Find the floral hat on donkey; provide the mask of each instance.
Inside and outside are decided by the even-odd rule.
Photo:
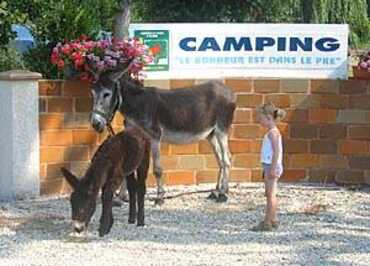
[[[63,43],[58,43],[53,49],[51,57],[51,62],[58,67],[59,70],[63,71],[66,78],[76,78],[87,81],[91,83],[95,81],[96,75],[105,71],[113,69],[123,63],[129,63],[128,72],[136,79],[140,79],[142,76],[142,72],[144,65],[152,62],[153,58],[148,48],[136,38],[116,41],[112,40],[100,40],[96,41],[90,40],[85,36],[81,36],[79,39]]]

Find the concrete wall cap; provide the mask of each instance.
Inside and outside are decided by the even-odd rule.
[[[9,70],[11,71],[0,72],[0,80],[37,80],[42,78],[42,76],[40,73],[28,71],[29,70]]]

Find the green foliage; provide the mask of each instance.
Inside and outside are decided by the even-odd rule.
[[[5,47],[1,47],[3,48],[0,48],[0,72],[5,71],[19,69],[25,69],[25,66],[23,62],[22,57],[14,48]]]
[[[309,5],[306,4],[306,9],[303,10],[307,17],[305,22],[312,23],[347,23],[351,26],[350,39],[351,46],[360,46],[370,41],[370,25],[367,11],[368,7],[367,1],[363,0],[311,0]]]
[[[50,45],[46,45],[42,43],[39,43],[39,45],[31,49],[26,53],[23,55],[25,67],[29,70],[35,72],[42,73],[43,77],[51,79],[60,78],[59,74],[57,70],[56,66],[52,65],[51,62],[50,57],[52,48]]]
[[[113,13],[117,4],[115,0],[23,0],[13,1],[9,0],[8,3],[10,10],[20,10],[27,14],[28,19],[27,24],[31,30],[32,34],[36,40],[37,46],[24,55],[27,68],[42,73],[45,78],[59,78],[55,67],[50,64],[50,57],[52,49],[57,43],[66,40],[76,39],[82,35],[87,35],[95,39],[100,30],[111,30]]]
[[[261,13],[259,15],[258,19],[251,22],[257,22],[278,23],[298,23],[302,22],[303,18],[301,16],[302,11],[301,1],[293,0],[261,0],[258,1],[263,8]],[[310,1],[302,1],[306,3]]]
[[[370,42],[370,22],[367,14],[370,1],[362,0],[257,0],[253,1],[243,0],[231,0],[227,1],[219,0],[189,0],[185,1],[179,0],[168,1],[164,0],[140,0],[134,1],[134,20],[141,22],[256,22],[279,23],[348,23],[351,28],[350,42],[352,46],[358,46]]]
[[[137,0],[133,2],[134,20],[142,22],[296,22],[301,13],[301,5],[300,1],[294,0],[206,0],[201,1],[195,0],[189,0],[185,1],[177,0],[172,1],[160,0]]]
[[[171,0],[132,0],[132,22],[226,22],[291,23],[348,23],[351,28],[350,42],[353,47],[363,46],[370,42],[370,25],[369,21],[370,7],[370,0],[227,0]],[[25,55],[26,66],[32,70],[43,73],[46,78],[57,78],[57,72],[50,63],[51,48],[59,41],[74,39],[84,34],[94,37],[102,30],[113,31],[113,18],[116,12],[120,0],[0,0],[0,47],[4,47],[14,35],[10,30],[11,24],[18,23],[26,24],[31,30],[33,35],[37,41],[38,46]]]
[[[9,1],[9,5],[14,9],[18,9],[28,14],[29,21],[29,25],[34,36],[39,41],[44,42],[48,41],[54,43],[67,39],[74,39],[83,34],[95,37],[100,30],[110,30],[112,26],[112,14],[116,5],[114,0],[57,0],[19,0],[17,1]]]
[[[231,0],[227,1],[213,0],[191,0],[183,1],[179,0],[175,1],[159,0],[137,0],[133,2],[133,15],[134,21],[147,22],[240,22],[245,21],[246,18],[255,19],[262,11],[261,1],[243,0]]]
[[[17,9],[13,9],[9,6],[8,1],[6,1],[0,0],[0,46],[3,46],[8,44],[9,40],[10,40],[15,37],[15,32],[14,34],[11,30],[11,25],[17,23],[21,23],[26,21],[26,15],[21,12]]]

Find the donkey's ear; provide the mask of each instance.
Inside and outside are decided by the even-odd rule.
[[[61,171],[63,175],[74,190],[76,190],[79,186],[80,183],[76,176],[73,175],[70,171],[63,167],[62,166]]]
[[[117,68],[110,73],[109,74],[109,79],[116,83],[117,82],[128,72],[130,65],[133,60],[134,59],[132,59],[125,63],[123,63],[118,65]]]
[[[92,60],[88,58],[86,58],[87,68],[87,72],[91,74],[93,77],[95,82],[96,81],[99,79],[100,73],[95,70],[94,69]]]

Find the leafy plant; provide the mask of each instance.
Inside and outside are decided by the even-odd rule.
[[[370,24],[367,11],[368,7],[367,1],[363,0],[312,0],[306,2],[302,11],[305,16],[304,22],[309,23],[348,23],[351,29],[350,34],[350,44],[355,47],[361,46],[370,41]]]
[[[370,0],[261,0],[252,1],[248,0],[205,0],[201,1],[195,0],[189,0],[185,1],[179,0],[168,1],[164,0],[138,0],[133,2],[133,15],[134,21],[145,22],[243,22],[288,23],[348,23],[351,29],[350,36],[350,42],[351,46],[358,47],[363,46],[370,41],[370,25],[368,11],[370,15]]]
[[[43,77],[49,79],[62,78],[62,76],[57,70],[56,66],[52,65],[50,61],[50,56],[52,48],[48,45],[39,42],[39,45],[31,49],[23,55],[24,59],[24,63],[27,69],[34,72],[42,73]]]
[[[45,78],[61,78],[62,76],[57,70],[55,66],[51,64],[50,59],[52,49],[58,42],[70,39],[76,39],[83,34],[85,34],[91,37],[96,37],[101,30],[111,30],[112,26],[112,15],[117,4],[115,0],[25,0],[11,1],[7,1],[8,10],[20,10],[27,14],[27,25],[30,29],[36,41],[36,46],[25,54],[26,65],[30,70],[42,73]]]
[[[17,23],[21,23],[26,21],[26,15],[18,10],[19,9],[13,9],[9,7],[8,1],[3,1],[1,0],[0,3],[0,46],[4,46],[8,44],[10,39],[14,38],[15,37],[15,33],[11,31],[11,25]]]
[[[0,47],[0,72],[5,71],[17,69],[25,69],[25,66],[21,55],[13,48],[6,47],[2,47],[1,49]]]

